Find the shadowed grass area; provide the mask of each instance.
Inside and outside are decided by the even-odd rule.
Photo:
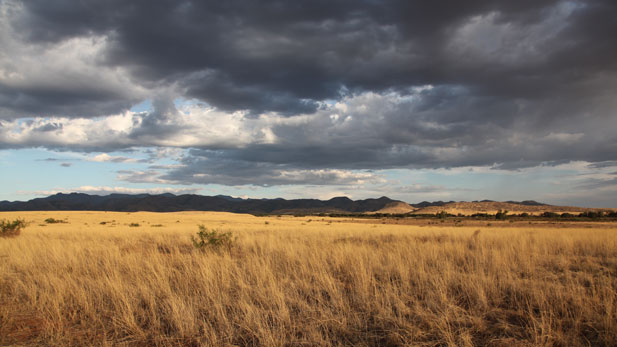
[[[26,228],[19,238],[0,239],[0,344],[85,345],[316,345],[523,346],[539,345],[610,346],[617,340],[617,229],[568,229],[432,227],[347,223],[335,219],[269,218],[213,213],[175,214],[142,214],[139,219],[170,226],[165,228],[130,228],[126,224],[135,214],[74,213],[70,219],[75,222],[92,221],[82,229],[69,225]],[[219,252],[200,252],[192,243],[198,224],[209,225],[237,237],[231,246]],[[117,228],[97,223],[106,217],[119,221]],[[36,213],[25,217],[37,221]]]

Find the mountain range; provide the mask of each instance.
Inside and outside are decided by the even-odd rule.
[[[352,200],[346,197],[336,197],[328,200],[308,199],[245,199],[222,195],[212,196],[206,196],[190,194],[176,195],[169,193],[157,195],[143,194],[132,195],[126,194],[112,194],[103,196],[80,193],[59,193],[43,198],[38,198],[27,201],[0,201],[0,211],[46,211],[69,210],[113,211],[128,212],[142,211],[165,212],[188,211],[219,211],[239,213],[264,214],[300,214],[323,213],[432,213],[454,209],[466,212],[482,210],[489,211],[503,209],[526,211],[555,210],[572,209],[574,208],[557,207],[532,201],[521,201],[496,202],[489,200],[468,202],[440,201],[431,202],[425,201],[414,204],[409,204],[398,200],[394,200],[384,196],[376,199]],[[581,208],[574,209],[586,210]]]
[[[121,194],[112,194],[103,196],[80,193],[60,193],[47,197],[34,199],[24,202],[17,201],[13,202],[5,201],[0,201],[0,211],[29,211],[80,210],[105,211],[122,211],[126,212],[143,211],[165,212],[188,211],[223,211],[227,212],[261,214],[332,213],[360,213],[379,210],[396,201],[385,197],[376,199],[352,200],[346,197],[336,197],[328,200],[308,199],[298,199],[288,200],[280,198],[274,199],[244,199],[221,195],[215,196],[205,196],[189,194],[184,195],[162,194],[158,195],[142,194],[135,195]]]

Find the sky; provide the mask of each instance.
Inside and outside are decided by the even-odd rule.
[[[613,0],[554,1],[550,0],[389,1],[369,0],[237,0],[223,1],[143,0],[139,1],[0,0],[0,200],[25,200],[57,193],[81,192],[93,194],[129,193],[226,195],[255,198],[329,198],[342,195],[357,199],[385,196],[406,201],[534,200],[553,204],[617,208],[617,3]]]

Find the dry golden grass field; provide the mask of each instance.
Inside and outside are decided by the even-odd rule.
[[[565,225],[561,228],[539,225],[420,225],[412,225],[315,217],[260,217],[222,213],[194,212],[171,213],[37,212],[0,213],[0,219],[24,218],[29,224],[18,237],[0,238],[0,345],[96,346],[314,346],[319,345],[398,346],[617,346],[617,225]],[[230,249],[199,251],[190,240],[200,225],[230,233],[236,238]],[[46,224],[46,218],[63,219],[66,223]]]

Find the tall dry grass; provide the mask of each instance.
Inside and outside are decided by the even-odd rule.
[[[474,345],[541,346],[611,346],[617,343],[617,229],[526,229],[428,228],[390,225],[353,224],[286,218],[261,218],[215,214],[68,214],[68,224],[44,226],[36,224],[48,215],[34,213],[25,217],[33,223],[18,238],[0,239],[0,344],[51,345],[267,345],[365,345],[470,346]],[[233,232],[238,238],[230,252],[200,252],[193,249],[191,239],[200,223]],[[141,222],[141,228],[128,227],[129,222]],[[110,219],[114,225],[98,223]]]

